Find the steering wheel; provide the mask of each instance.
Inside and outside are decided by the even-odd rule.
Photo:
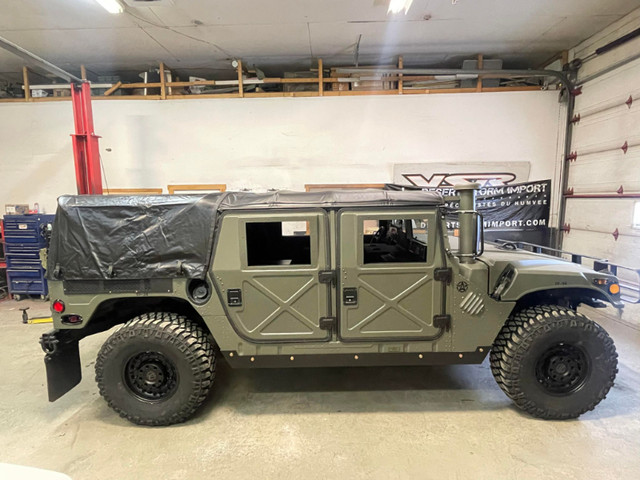
[[[378,229],[373,235],[371,239],[370,243],[381,243],[382,241],[386,236],[387,230],[385,226],[381,225]]]

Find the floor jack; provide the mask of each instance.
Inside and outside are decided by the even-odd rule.
[[[31,318],[31,320],[28,316],[27,311],[30,307],[26,307],[24,308],[19,308],[22,312],[22,323],[27,324],[33,324],[52,323],[53,321],[52,317],[39,317]]]

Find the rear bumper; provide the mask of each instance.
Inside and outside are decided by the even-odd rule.
[[[82,377],[81,372],[81,366],[79,352],[79,339],[68,331],[53,330],[42,335],[40,339],[40,344],[46,355],[44,360],[46,370],[49,402],[53,402],[75,387],[80,381]]]

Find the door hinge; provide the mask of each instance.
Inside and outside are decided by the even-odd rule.
[[[451,316],[447,314],[442,314],[444,315],[435,315],[433,318],[433,326],[436,328],[440,329],[444,329],[448,332],[450,330],[451,326]]]
[[[434,280],[444,282],[448,284],[451,283],[452,279],[452,269],[448,267],[446,268],[436,268],[434,271]]]
[[[319,282],[322,283],[330,283],[335,285],[337,282],[337,271],[335,270],[323,270],[319,272]]]
[[[321,317],[319,321],[319,328],[323,330],[332,330],[336,324],[336,318],[334,317]]]

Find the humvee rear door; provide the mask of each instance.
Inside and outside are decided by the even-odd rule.
[[[338,300],[340,336],[349,340],[396,339],[427,339],[439,330],[433,326],[433,316],[441,313],[442,283],[434,281],[434,271],[440,255],[435,255],[435,228],[436,216],[433,210],[381,210],[377,212],[342,211],[339,216],[339,289]]]
[[[239,334],[249,340],[270,342],[316,340],[329,340],[329,333],[319,327],[320,318],[330,316],[329,295],[330,284],[319,282],[319,271],[327,269],[329,263],[327,214],[323,211],[301,212],[270,212],[260,213],[237,213],[225,214],[222,218],[213,265],[214,277],[229,317]]]

